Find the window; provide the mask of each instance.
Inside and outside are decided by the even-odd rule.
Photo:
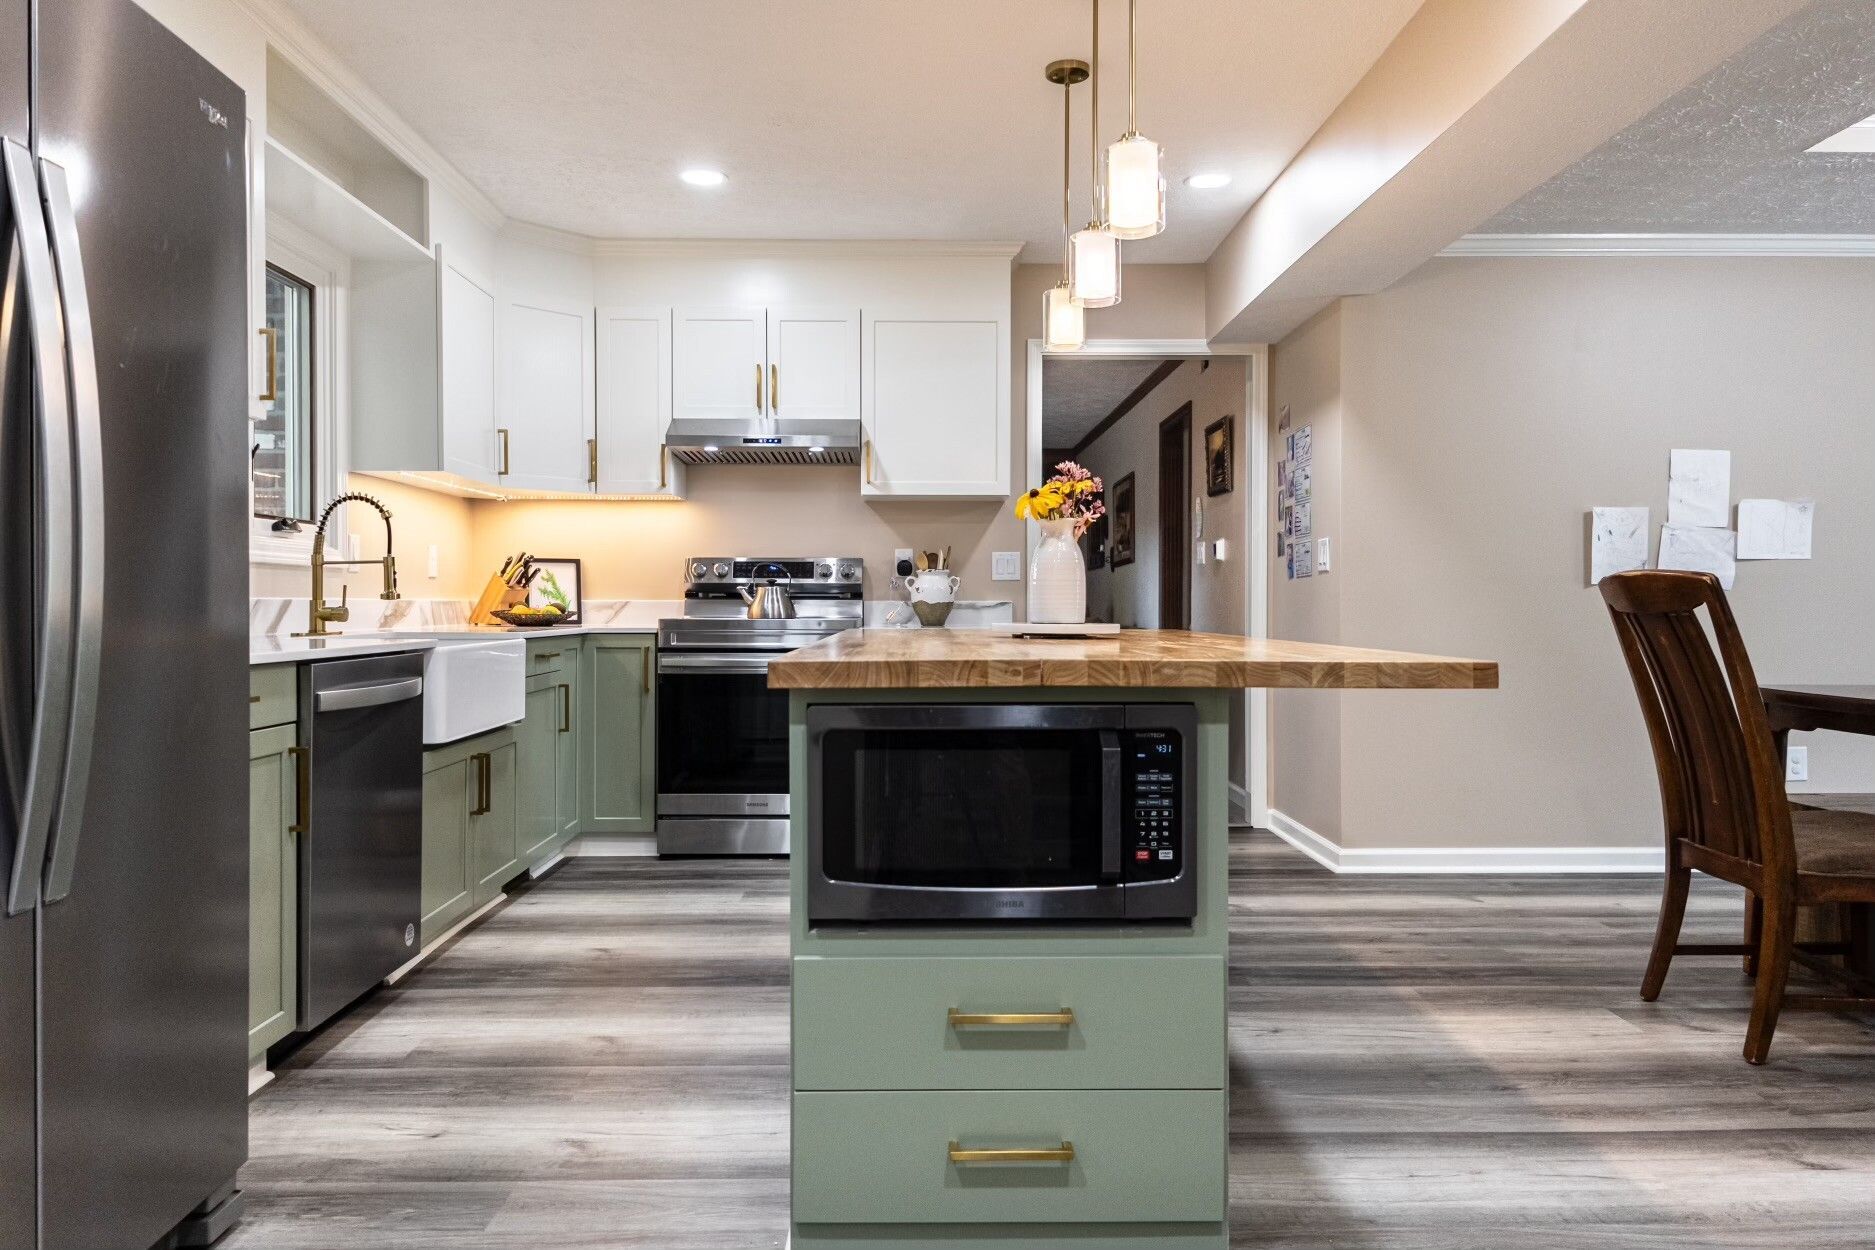
[[[315,456],[324,450],[316,446],[313,374],[314,285],[270,264],[266,276],[266,323],[272,357],[267,374],[270,398],[263,417],[254,424],[251,467],[254,515],[265,518],[290,518],[309,523],[315,519],[316,487]]]

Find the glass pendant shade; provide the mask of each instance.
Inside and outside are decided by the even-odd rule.
[[[1162,170],[1162,149],[1157,143],[1136,133],[1130,132],[1106,148],[1106,197],[1108,228],[1119,240],[1136,240],[1154,237],[1166,227],[1166,186]]]
[[[1098,308],[1116,305],[1121,299],[1120,242],[1112,233],[1096,223],[1090,222],[1086,227],[1072,235],[1069,241],[1069,277],[1070,299],[1084,307]]]
[[[1045,291],[1044,312],[1044,342],[1047,349],[1053,351],[1079,350],[1085,343],[1084,318],[1082,307],[1071,299],[1068,282],[1064,281]]]

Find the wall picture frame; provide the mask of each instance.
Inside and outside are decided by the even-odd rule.
[[[1234,415],[1225,415],[1204,428],[1203,449],[1207,495],[1215,497],[1234,491]]]
[[[1111,488],[1109,514],[1112,519],[1108,548],[1111,568],[1117,569],[1133,563],[1136,557],[1136,491],[1135,474],[1129,473],[1114,482]]]
[[[559,596],[564,596],[568,614],[565,624],[579,623],[581,619],[582,601],[582,573],[580,560],[569,558],[535,558],[532,562],[535,572],[534,578],[528,589],[527,603],[534,607],[547,606],[558,601]]]

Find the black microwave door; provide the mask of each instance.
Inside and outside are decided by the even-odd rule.
[[[1115,774],[1121,720],[1117,708],[950,707],[817,707],[810,715],[812,785],[810,910],[816,919],[890,919],[1107,918],[1121,915],[1119,868],[1110,827],[1118,798]]]

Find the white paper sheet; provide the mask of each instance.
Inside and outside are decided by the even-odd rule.
[[[1650,509],[1646,507],[1596,507],[1591,510],[1591,560],[1589,578],[1591,586],[1613,573],[1647,568],[1650,534]]]
[[[1662,526],[1658,567],[1664,570],[1686,570],[1710,572],[1717,575],[1723,588],[1729,591],[1734,587],[1736,569],[1735,558],[1735,534],[1730,530],[1666,524]]]
[[[1308,539],[1312,532],[1312,503],[1308,499],[1295,502],[1290,518],[1289,532],[1291,539],[1302,540]]]
[[[1315,570],[1314,544],[1307,540],[1291,542],[1290,559],[1291,577],[1295,579],[1311,578]]]
[[[1814,500],[1799,500],[1744,499],[1738,504],[1737,557],[1742,560],[1806,560],[1811,558],[1814,509]]]
[[[1670,454],[1669,495],[1667,523],[1674,526],[1716,528],[1725,528],[1729,525],[1730,451],[1719,450],[1673,449]]]

